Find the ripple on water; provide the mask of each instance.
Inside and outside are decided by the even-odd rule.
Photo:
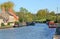
[[[30,26],[26,27],[16,28],[5,29],[1,29],[0,32],[0,39],[52,39],[53,34],[55,33],[55,29],[49,29],[47,25],[45,24],[37,24],[34,26]]]

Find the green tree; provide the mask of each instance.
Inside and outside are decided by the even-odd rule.
[[[41,9],[43,10],[38,10],[37,15],[36,13],[38,20],[42,19],[46,19],[47,17],[48,10],[46,9]]]
[[[30,13],[32,12],[30,12],[25,8],[21,7],[20,10],[20,12],[16,12],[16,13],[19,17],[20,18],[19,21],[23,20],[24,21],[29,21],[29,22],[33,21],[33,14]]]
[[[23,22],[23,18],[19,18],[19,22]]]
[[[51,10],[50,15],[55,16],[55,12],[53,10],[52,12]]]
[[[23,14],[24,21],[32,21],[33,19],[33,15],[30,13],[32,12],[30,12],[25,8],[21,7],[20,9],[20,13],[24,13]]]
[[[8,1],[10,2],[6,2],[2,4],[1,5],[1,10],[2,8],[3,6],[7,11],[9,8],[13,8],[14,4],[15,3]]]
[[[25,8],[21,7],[20,10],[20,12],[24,13],[28,13],[28,10]]]
[[[1,9],[1,4],[0,7]]]
[[[54,11],[53,11],[49,12],[48,20],[49,19],[55,21],[56,20],[56,16]]]
[[[33,21],[33,13],[32,15],[30,11],[29,13],[26,13],[25,18],[25,20],[29,22]]]

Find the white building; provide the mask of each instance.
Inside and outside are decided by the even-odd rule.
[[[4,23],[6,26],[8,22],[13,22],[9,25],[13,26],[15,21],[16,21],[14,17],[11,15],[7,16],[9,17],[9,19],[7,23],[4,22],[2,17],[0,15],[0,26],[1,28],[1,23]]]
[[[0,27],[2,22],[3,22],[6,26],[8,22],[13,22],[12,24],[13,26],[13,23],[17,21],[18,21],[18,16],[16,16],[16,15],[10,7],[7,12],[4,7],[3,7],[1,11],[3,12],[0,12]]]

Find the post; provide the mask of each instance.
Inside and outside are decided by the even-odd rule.
[[[58,22],[58,15],[57,13],[56,16],[56,22]],[[57,1],[57,12],[58,14],[58,0]]]

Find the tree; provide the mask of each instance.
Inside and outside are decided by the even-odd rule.
[[[24,21],[30,21],[30,23],[33,19],[32,20],[33,16],[31,13],[32,12],[30,12],[25,8],[21,7],[20,9],[20,13],[23,13],[23,17]]]
[[[48,19],[51,20],[56,21],[56,16],[54,11],[53,11],[49,12],[49,14]]]
[[[1,9],[1,4],[0,7]]]
[[[29,22],[33,21],[33,14],[30,13],[32,12],[30,12],[25,8],[21,7],[20,10],[20,12],[16,12],[16,13],[19,17],[20,18],[19,21],[23,21],[22,20],[27,22],[28,20]]]
[[[47,13],[48,13],[50,12],[46,9],[41,9],[43,10],[38,10],[37,15],[36,13],[38,20],[42,19],[46,19],[47,17]]]
[[[25,8],[21,7],[20,10],[20,12],[24,13],[28,13],[28,10]]]
[[[1,4],[0,6],[0,13],[1,11]]]
[[[29,13],[26,13],[25,18],[25,20],[29,22],[33,21],[33,13],[32,15],[30,11]]]
[[[19,18],[19,22],[23,22],[23,18]]]
[[[50,15],[55,16],[55,12],[53,10],[52,12],[51,10]]]
[[[14,4],[15,3],[13,3],[9,1],[10,2],[6,2],[2,4],[1,5],[1,10],[2,8],[3,6],[7,11],[9,8],[13,8]]]

